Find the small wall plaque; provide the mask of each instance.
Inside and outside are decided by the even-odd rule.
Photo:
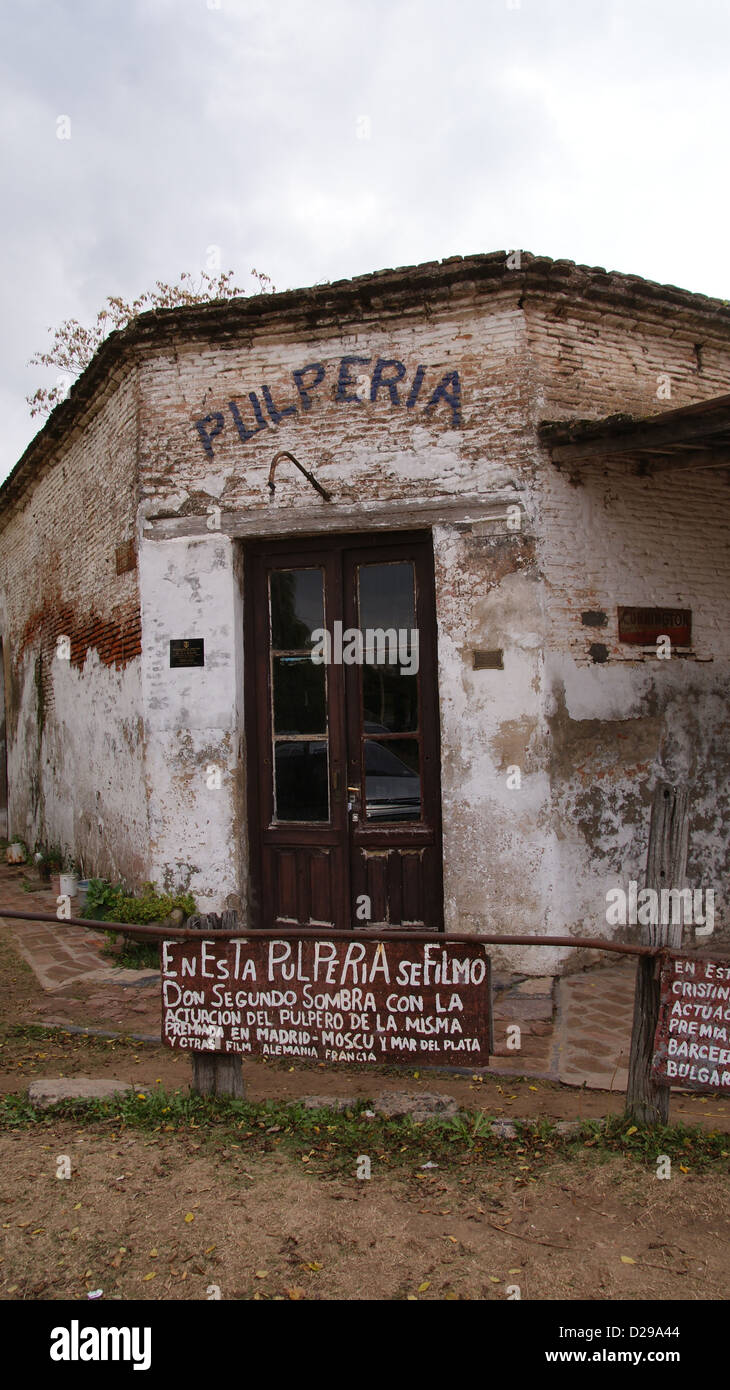
[[[491,650],[477,650],[473,651],[473,669],[496,669],[500,670],[504,669],[503,664],[503,649],[493,649]]]
[[[626,644],[645,646],[654,645],[659,636],[668,636],[675,647],[691,647],[691,610],[684,610],[676,608],[659,608],[618,606],[618,633],[619,641]]]
[[[189,639],[170,639],[170,667],[203,667],[205,663],[204,658],[204,638],[191,638]]]

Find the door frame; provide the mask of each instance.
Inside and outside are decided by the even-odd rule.
[[[243,662],[244,698],[243,702],[247,828],[249,913],[253,926],[260,927],[263,883],[262,842],[262,801],[259,780],[259,764],[255,749],[260,711],[268,706],[268,672],[263,662],[258,662],[255,637],[256,616],[252,599],[254,558],[263,554],[295,554],[322,558],[322,551],[332,555],[348,551],[386,550],[409,542],[424,546],[430,591],[426,615],[427,622],[426,641],[419,640],[419,664],[435,695],[428,752],[422,742],[422,776],[430,778],[437,814],[433,846],[438,882],[438,930],[443,930],[443,847],[441,778],[440,709],[438,679],[436,599],[432,532],[421,528],[398,531],[329,532],[305,535],[277,535],[242,540],[244,641]],[[346,722],[353,716],[346,706],[344,668],[329,667],[342,687],[339,692],[340,708],[334,717],[343,719],[344,747],[350,742]],[[344,827],[347,863],[343,883],[343,920],[349,924],[351,917],[349,897],[345,902],[350,876],[351,836],[348,822]],[[331,819],[330,824],[321,828],[324,835],[337,833]],[[374,829],[372,839],[388,835],[387,831]],[[341,587],[341,574],[336,584]]]

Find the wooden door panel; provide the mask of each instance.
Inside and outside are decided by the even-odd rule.
[[[351,823],[351,867],[354,899],[365,893],[371,900],[371,924],[439,930],[443,927],[441,855],[439,726],[435,660],[435,610],[431,541],[413,536],[376,547],[355,547],[345,554],[344,581],[345,614],[348,625],[368,631],[368,609],[376,628],[403,631],[415,627],[418,637],[418,669],[410,675],[408,661],[351,667],[345,671],[350,786],[360,785],[358,816]],[[368,602],[362,605],[363,577],[367,580]],[[389,600],[387,574],[394,576]],[[358,916],[354,925],[368,924]]]
[[[400,856],[400,861],[402,888],[402,922],[410,924],[425,925],[423,890],[424,875],[428,873],[429,866],[424,862],[426,855],[433,854],[431,849],[404,851]]]
[[[328,922],[334,927],[336,918],[335,905],[336,901],[337,857],[334,851],[322,850],[316,853],[310,852],[308,861],[310,880],[309,907],[311,920],[317,922]]]
[[[258,926],[319,925],[345,929],[382,924],[440,929],[442,922],[440,795],[432,554],[429,537],[414,534],[396,537],[337,537],[247,546],[245,574],[245,689],[248,762],[250,863]],[[333,633],[335,624],[358,629],[360,607],[383,618],[384,629],[403,616],[407,577],[413,588],[413,626],[418,629],[420,648],[416,703],[414,679],[402,682],[390,656],[350,667],[333,661],[325,670],[311,661],[312,633],[321,625]],[[363,898],[370,899],[369,919],[356,909]]]
[[[354,856],[353,869],[353,898],[356,903],[361,894],[370,898],[371,914],[369,922],[356,918],[355,927],[384,925],[425,930],[438,929],[440,914],[426,910],[427,895],[426,884],[438,878],[434,865],[429,863],[429,857],[436,853],[431,847],[419,849],[358,850]]]
[[[296,921],[298,917],[297,866],[297,852],[292,849],[281,849],[266,857],[273,871],[274,887],[275,914],[277,919]]]
[[[302,847],[290,848],[269,844],[263,846],[263,900],[266,907],[266,925],[311,926],[322,924],[335,928],[342,924],[339,903],[341,896],[341,882],[344,872],[344,857],[341,851],[316,847]]]

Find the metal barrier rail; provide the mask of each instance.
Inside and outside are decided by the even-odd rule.
[[[267,938],[271,940],[354,940],[431,942],[435,944],[468,943],[483,946],[549,946],[587,949],[637,957],[635,1003],[626,1100],[626,1116],[645,1125],[669,1122],[670,1084],[652,1077],[654,1040],[659,1016],[658,966],[688,953],[665,945],[643,945],[610,941],[600,938],[554,935],[538,937],[521,934],[416,932],[394,929],[334,930],[300,927],[276,929],[219,928],[202,924],[196,928],[161,928],[159,924],[149,925],[111,922],[10,909],[0,908],[0,917],[86,928],[93,931],[118,933],[137,939],[161,942],[215,940],[228,941]],[[239,1054],[210,1054],[191,1050],[193,1089],[202,1094],[244,1095]],[[695,959],[703,960],[701,952],[692,952]]]
[[[0,917],[52,923],[56,925],[77,926],[98,931],[121,933],[127,936],[160,940],[199,940],[208,934],[216,939],[242,940],[251,938],[352,940],[352,939],[429,941],[446,943],[455,942],[491,945],[552,946],[592,949],[634,956],[679,956],[687,952],[672,950],[666,946],[645,946],[587,937],[557,936],[536,937],[531,935],[424,932],[393,929],[355,929],[351,930],[320,928],[250,929],[245,928],[227,929],[211,928],[207,934],[205,929],[167,928],[160,930],[159,926],[101,921],[74,917],[60,918],[54,915],[4,909],[0,903]]]

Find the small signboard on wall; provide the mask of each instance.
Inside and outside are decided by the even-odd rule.
[[[666,636],[670,638],[673,647],[691,647],[691,610],[684,610],[676,608],[658,608],[618,606],[618,634],[619,642],[630,645],[649,646],[655,645],[658,638]]]
[[[170,639],[170,667],[203,667],[205,663],[204,658],[204,638],[190,638],[188,639]]]
[[[664,963],[661,974],[659,1019],[655,1036],[651,1075],[659,1082],[693,1090],[730,1092],[730,957],[724,960],[693,956],[672,957]]]

